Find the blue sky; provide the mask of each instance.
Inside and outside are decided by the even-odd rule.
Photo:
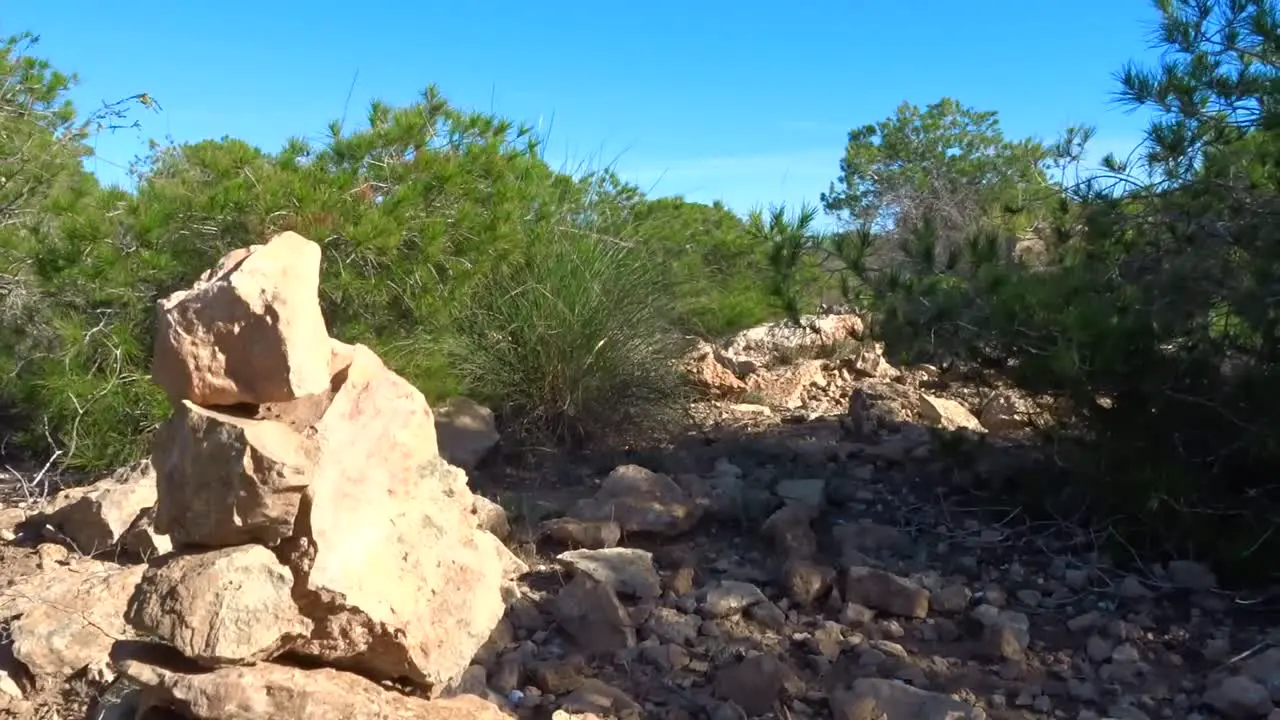
[[[354,80],[347,116],[361,117],[371,98],[406,104],[433,81],[454,105],[496,112],[549,130],[548,159],[557,166],[613,164],[623,176],[655,194],[679,194],[696,201],[722,200],[738,212],[778,202],[814,201],[835,177],[848,129],[884,118],[903,100],[923,105],[948,95],[981,109],[998,110],[1008,135],[1050,138],[1071,122],[1098,125],[1097,152],[1128,152],[1140,139],[1145,120],[1113,104],[1114,73],[1130,58],[1153,58],[1147,39],[1156,15],[1148,0],[977,0],[812,0],[793,4],[713,0],[610,3],[564,0],[544,2],[308,2],[160,0],[40,2],[0,0],[0,32],[31,30],[43,36],[38,52],[82,79],[74,97],[83,107],[145,91],[162,103],[163,113],[142,116],[143,128],[100,139],[91,169],[113,182],[150,137],[188,141],[232,135],[274,151],[291,135],[321,137],[327,122],[341,116]]]

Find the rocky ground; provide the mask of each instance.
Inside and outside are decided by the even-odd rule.
[[[361,551],[316,571],[335,542],[368,549],[389,541],[354,523],[326,536],[324,514],[304,503],[289,509],[311,526],[197,522],[178,511],[219,513],[194,487],[174,495],[172,470],[148,460],[84,488],[47,492],[37,467],[9,471],[0,516],[0,613],[8,639],[0,647],[0,717],[29,718],[463,718],[857,718],[1280,718],[1280,637],[1264,604],[1222,588],[1207,567],[1184,561],[1154,567],[1107,555],[1106,529],[1031,514],[988,492],[1001,479],[1034,466],[1035,448],[1022,442],[1041,414],[1030,399],[942,379],[934,368],[891,368],[852,315],[815,317],[805,333],[768,326],[689,351],[688,368],[708,396],[694,407],[695,428],[675,443],[607,458],[541,457],[503,449],[486,410],[462,400],[435,409],[441,451],[450,463],[467,468],[475,500],[441,471],[427,479],[446,488],[436,505],[461,498],[474,520],[427,537],[447,516],[428,511],[414,542],[382,549],[422,557],[392,566]],[[392,568],[420,574],[411,590],[453,602],[412,608],[469,616],[445,634],[380,609],[408,602],[402,594],[380,595]],[[503,579],[439,573],[432,547],[473,548],[472,536],[500,538],[517,557],[476,555],[474,563],[504,562]],[[348,503],[341,512],[394,525],[422,517]],[[989,437],[971,461],[956,460],[952,439]],[[310,562],[285,549],[300,535],[313,541]],[[506,609],[498,621],[476,613],[491,597]],[[223,533],[218,552],[188,540]],[[281,541],[262,536],[265,526],[290,536]],[[161,662],[156,645],[180,657]]]

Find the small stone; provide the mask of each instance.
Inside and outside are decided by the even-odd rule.
[[[1036,607],[1041,603],[1042,598],[1042,594],[1038,591],[1031,589],[1023,589],[1018,591],[1015,595],[1019,602],[1027,606]]]
[[[1219,685],[1205,694],[1205,702],[1229,718],[1237,718],[1242,719],[1264,717],[1273,711],[1272,699],[1267,689],[1255,681],[1245,676],[1231,676],[1222,681]]]
[[[825,503],[826,491],[826,481],[822,479],[795,479],[779,482],[775,488],[775,494],[787,501],[799,502],[814,508],[819,508]]]
[[[1096,635],[1091,635],[1086,643],[1086,652],[1090,660],[1096,663],[1103,662],[1111,657],[1113,651],[1113,647],[1111,643],[1103,637]]]
[[[1140,579],[1133,575],[1128,575],[1121,583],[1118,589],[1119,596],[1128,599],[1142,599],[1151,597],[1153,593],[1144,585]]]
[[[1217,577],[1208,566],[1202,563],[1185,560],[1176,560],[1168,563],[1167,568],[1168,575],[1173,584],[1179,587],[1195,591],[1208,591],[1217,586]]]
[[[844,605],[841,611],[840,620],[843,623],[852,627],[859,627],[871,623],[875,617],[875,611],[857,603],[849,602]]]
[[[1118,663],[1135,663],[1139,661],[1140,657],[1138,650],[1134,645],[1128,643],[1124,643],[1115,648],[1110,657],[1113,662]]]
[[[738,614],[756,604],[766,602],[767,598],[758,586],[745,582],[724,580],[709,588],[701,608],[702,614],[710,618],[724,618]]]
[[[945,587],[937,593],[931,596],[930,602],[932,607],[938,612],[946,614],[959,614],[968,609],[972,596],[970,591],[965,585],[956,584]]]

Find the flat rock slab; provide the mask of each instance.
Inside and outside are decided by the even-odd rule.
[[[269,663],[223,668],[200,674],[185,674],[137,662],[126,662],[121,672],[145,688],[141,712],[153,707],[180,706],[191,716],[205,720],[310,720],[320,718],[351,720],[509,720],[510,716],[497,707],[476,696],[431,700],[407,696],[354,674],[328,668],[309,670]]]

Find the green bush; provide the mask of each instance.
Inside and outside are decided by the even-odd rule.
[[[448,347],[448,365],[470,395],[495,404],[508,420],[533,436],[576,445],[590,440],[627,440],[669,427],[685,403],[685,382],[676,364],[681,349],[672,327],[673,312],[662,272],[649,254],[588,233],[558,231],[552,242],[542,242],[519,262],[499,268],[477,283],[468,303],[456,310]]]
[[[502,118],[455,109],[433,88],[403,108],[373,102],[362,127],[353,130],[334,123],[323,144],[294,140],[272,153],[232,138],[154,148],[138,165],[136,192],[102,188],[80,165],[91,133],[122,122],[119,105],[80,119],[64,97],[71,80],[27,53],[30,37],[13,38],[0,55],[1,102],[13,112],[0,113],[0,176],[14,179],[0,190],[0,407],[6,417],[6,449],[58,454],[66,466],[98,472],[143,454],[150,435],[168,408],[149,378],[155,300],[188,284],[226,252],[294,229],[324,248],[320,301],[334,336],[369,345],[434,401],[465,390],[502,407],[512,425],[553,430],[556,436],[605,436],[661,424],[680,395],[668,367],[670,328],[725,333],[769,315],[760,287],[760,252],[741,231],[742,221],[722,208],[650,200],[608,171],[568,174],[555,171],[542,158],[538,137]],[[492,306],[497,296],[510,297],[511,306]],[[712,220],[680,221],[701,212]],[[541,287],[541,296],[514,289]],[[507,339],[489,347],[491,334]]]
[[[1133,104],[1158,111],[1142,156],[1133,167],[1107,157],[1101,174],[1045,199],[1041,181],[1024,190],[1002,186],[1001,194],[1040,198],[1043,206],[1019,209],[1039,222],[1029,233],[1007,223],[1009,215],[984,213],[962,233],[923,212],[919,221],[889,233],[865,225],[818,249],[793,241],[794,252],[820,250],[842,258],[849,291],[875,311],[877,332],[900,357],[949,357],[999,370],[1025,390],[1067,400],[1076,412],[1061,429],[1057,455],[1072,474],[1066,490],[1125,541],[1119,549],[1213,560],[1228,577],[1272,582],[1274,553],[1280,550],[1280,495],[1272,479],[1280,466],[1280,413],[1272,399],[1280,389],[1280,238],[1275,221],[1280,205],[1280,153],[1275,91],[1280,73],[1280,20],[1273,5],[1253,0],[1163,0],[1160,36],[1171,52],[1156,73],[1132,65],[1121,73],[1123,96]],[[896,264],[875,265],[875,248],[889,234],[906,252]],[[1033,266],[1018,261],[1011,249],[1033,237],[1045,247],[1044,257]],[[1075,162],[1087,133],[1072,133],[1056,148],[1060,163]]]

